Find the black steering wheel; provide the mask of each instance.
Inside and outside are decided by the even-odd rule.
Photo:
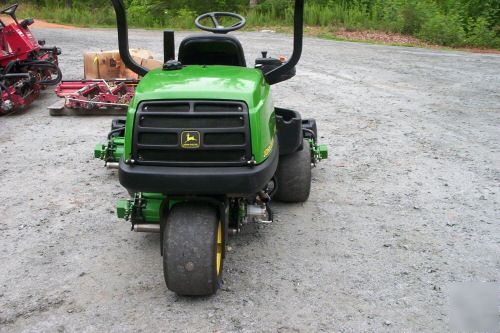
[[[16,23],[17,24],[18,22],[16,16],[16,11],[19,5],[17,3],[15,4],[10,6],[0,11],[0,14],[2,14],[10,16]]]
[[[238,30],[242,28],[246,25],[246,19],[242,16],[238,14],[229,12],[210,12],[202,15],[196,18],[195,23],[196,27],[202,30],[220,34],[225,34],[229,32]],[[217,18],[219,17],[230,17],[238,19],[239,21],[229,27],[225,27],[220,24]],[[208,27],[199,23],[206,18],[210,18],[214,26],[215,27]]]

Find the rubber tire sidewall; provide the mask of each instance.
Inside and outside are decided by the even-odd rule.
[[[308,141],[304,139],[303,144],[303,149],[287,155],[280,156],[280,158],[276,175],[278,187],[274,195],[273,199],[281,202],[298,203],[307,201],[310,194],[312,177],[311,156],[310,145]]]
[[[163,241],[163,262],[165,282],[168,288],[180,295],[191,296],[202,296],[214,294],[221,287],[223,267],[223,258],[221,258],[220,272],[217,276],[216,260],[217,232],[219,221],[217,208],[210,204],[202,202],[185,202],[174,205],[166,218]],[[188,270],[191,264],[191,271]]]

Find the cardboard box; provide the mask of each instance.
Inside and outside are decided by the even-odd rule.
[[[95,79],[99,78],[99,74],[98,57],[97,59],[98,54],[89,52],[84,54],[84,78],[87,79]]]
[[[143,59],[142,63],[141,65],[146,68],[150,70],[151,70],[164,67],[163,66],[163,61],[161,61],[154,59]]]
[[[150,70],[158,68],[162,68],[163,64],[163,62],[155,59],[146,59],[133,56],[134,61],[135,61],[142,66]],[[120,74],[121,78],[133,79],[138,79],[139,77],[138,75],[129,69],[124,66],[123,65]]]
[[[121,59],[118,51],[107,51],[105,52],[89,52],[84,54],[84,75],[85,79],[111,79],[120,77],[120,69],[122,65]]]
[[[144,49],[130,49],[130,53],[133,57],[137,57],[143,59],[154,59],[154,56],[152,52],[148,50]]]
[[[111,79],[122,78],[137,79],[138,75],[126,68],[122,61],[118,50],[111,50],[113,51],[93,52],[84,53],[84,75],[85,79]],[[143,66],[152,66],[161,67],[162,64],[158,66],[159,61],[154,60],[153,54],[151,51],[143,49],[131,49],[130,52],[132,57],[138,64],[143,65],[143,61],[147,64]]]
[[[133,79],[139,79],[139,75],[129,69],[124,65],[120,67],[120,78]],[[137,63],[140,64],[142,63],[142,59],[138,57],[134,56],[132,56],[133,60]]]
[[[120,77],[120,69],[122,66],[121,56],[120,58],[119,52],[115,51],[108,52],[104,52],[98,55],[97,56],[99,74],[99,78],[104,79],[112,79]]]

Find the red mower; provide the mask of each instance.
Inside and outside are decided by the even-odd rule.
[[[19,4],[15,4],[0,11],[0,15],[8,15],[14,21],[10,24],[6,24],[0,19],[0,91],[1,100],[0,109],[0,115],[9,114],[24,109],[35,100],[46,86],[58,84],[62,78],[62,74],[58,64],[58,55],[62,54],[58,47],[44,47],[45,41],[35,39],[28,28],[35,22],[31,17],[19,22],[15,14]]]

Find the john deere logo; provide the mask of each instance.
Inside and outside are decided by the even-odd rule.
[[[181,134],[181,147],[187,149],[196,149],[200,147],[200,133],[197,131],[183,131]]]

